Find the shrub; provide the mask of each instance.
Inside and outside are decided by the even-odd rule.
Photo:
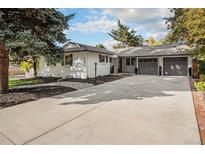
[[[195,82],[195,88],[199,91],[205,91],[205,82]]]
[[[203,81],[205,81],[205,75],[203,74],[200,75],[200,80]]]
[[[20,66],[20,67],[23,71],[28,72],[32,67],[33,69],[33,64],[31,60],[27,60],[29,61],[23,61]]]

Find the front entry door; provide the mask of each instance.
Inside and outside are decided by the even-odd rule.
[[[135,72],[136,64],[136,58],[126,58],[125,61],[126,59],[125,64],[126,62],[125,67],[125,69],[127,73],[134,73]]]

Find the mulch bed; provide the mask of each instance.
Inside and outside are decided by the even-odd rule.
[[[60,81],[64,81],[77,82],[89,83],[95,85],[104,84],[102,83],[110,82],[116,80],[118,80],[129,76],[131,76],[127,74],[123,74],[121,75],[112,75],[100,76],[95,79],[95,78],[82,79],[70,78],[64,79]]]
[[[190,85],[191,89],[194,102],[195,110],[198,123],[201,139],[202,144],[205,144],[205,96],[203,92],[201,92],[197,91],[195,87],[194,86],[194,82],[199,81],[196,79],[190,79],[189,82],[190,80]]]
[[[40,86],[35,87],[29,86],[21,88],[18,88],[10,89],[8,94],[0,94],[0,109],[3,108],[19,104],[31,101],[37,100],[44,97],[48,97],[58,95],[69,92],[74,91],[79,89],[79,88],[79,87],[73,87],[65,86],[66,84],[66,81],[69,82],[88,83],[93,85],[97,85],[102,84],[106,82],[109,82],[127,77],[129,75],[109,75],[105,76],[97,77],[97,79],[92,78],[88,79],[75,79],[73,78],[63,79],[51,77],[41,78],[39,79],[43,80],[43,85],[39,84],[38,85]],[[59,85],[45,85],[45,83],[51,83],[58,82],[59,80],[59,83],[63,81],[65,84]],[[83,87],[84,86],[80,87],[80,88],[83,88]]]
[[[7,94],[0,94],[0,108],[2,108],[12,106],[14,105],[23,103],[36,100],[41,98],[46,97],[58,95],[68,92],[74,91],[75,89],[69,87],[57,86],[38,86],[40,87],[25,88],[13,89],[9,90],[9,93]]]

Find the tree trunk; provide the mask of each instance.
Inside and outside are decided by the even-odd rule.
[[[34,57],[33,58],[33,65],[34,73],[34,77],[37,78],[37,69],[38,59]]]
[[[9,65],[9,55],[8,51],[7,51],[4,43],[0,42],[0,93],[7,93],[8,91],[8,81],[9,75],[8,77]]]

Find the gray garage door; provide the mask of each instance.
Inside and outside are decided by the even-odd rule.
[[[177,58],[164,58],[164,75],[180,76],[186,76],[187,74],[187,57],[179,57]]]
[[[139,74],[150,75],[157,75],[157,67],[158,65],[157,58],[146,58],[144,59],[139,59],[138,62]]]

